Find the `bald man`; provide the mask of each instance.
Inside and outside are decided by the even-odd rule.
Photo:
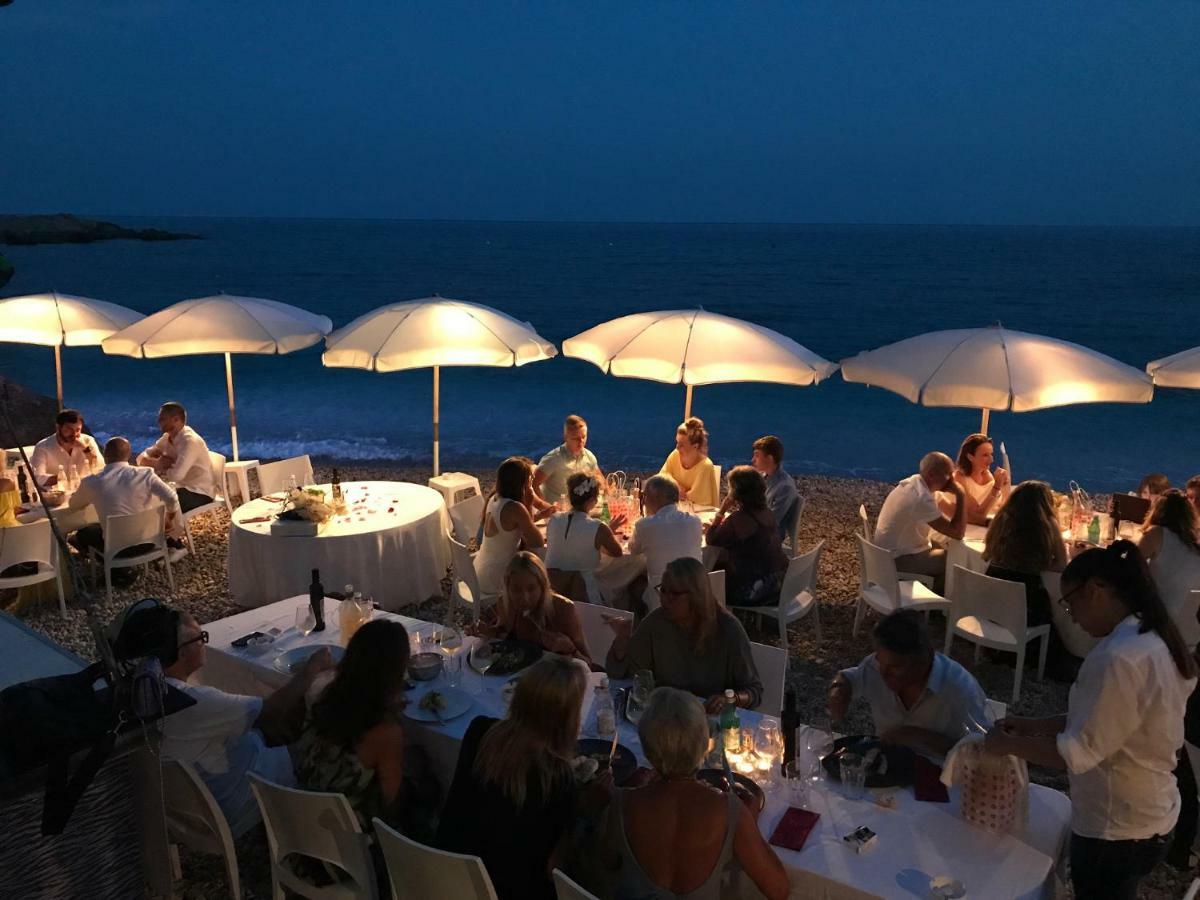
[[[900,481],[887,497],[880,511],[873,543],[893,554],[898,572],[931,575],[935,580],[933,588],[939,594],[943,593],[946,558],[946,549],[932,545],[931,531],[936,531],[952,539],[962,539],[965,533],[966,512],[962,489],[953,477],[954,463],[946,454],[937,451],[926,454],[921,461],[918,473]],[[943,514],[934,495],[938,491],[952,493],[956,500],[952,519]]]

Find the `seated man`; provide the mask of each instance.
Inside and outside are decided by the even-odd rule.
[[[296,785],[289,751],[280,743],[299,734],[304,714],[304,696],[316,676],[334,665],[326,648],[308,658],[302,671],[287,684],[266,698],[230,694],[212,687],[187,683],[189,677],[204,665],[208,635],[189,614],[161,606],[133,611],[122,632],[133,629],[162,662],[168,683],[196,701],[194,705],[168,716],[163,723],[162,756],[191,764],[208,787],[224,813],[234,838],[242,835],[261,819],[246,775],[252,772],[280,785]],[[174,653],[157,650],[172,645],[166,634],[175,634]]]
[[[566,496],[566,483],[569,476],[577,472],[592,475],[603,485],[604,478],[594,454],[586,448],[588,429],[586,421],[578,415],[568,415],[564,423],[564,443],[545,454],[538,464],[534,474],[533,489],[535,502],[540,506],[556,504],[559,499]]]
[[[869,704],[876,734],[886,742],[907,746],[926,756],[943,756],[972,727],[987,727],[984,692],[974,677],[958,663],[935,651],[920,614],[912,610],[899,610],[880,620],[873,632],[874,652],[854,668],[843,670],[834,678],[828,693],[828,708],[832,722],[842,721],[854,697],[862,697]]]
[[[154,445],[138,456],[138,466],[151,466],[163,479],[175,486],[180,507],[183,512],[211,503],[217,492],[209,449],[202,437],[186,423],[187,415],[185,408],[177,402],[169,402],[162,405],[158,417],[158,424],[163,434]]]
[[[966,529],[966,508],[961,487],[953,477],[954,463],[946,454],[934,451],[922,458],[918,473],[900,481],[889,494],[880,511],[872,543],[891,552],[899,572],[931,575],[935,578],[933,590],[943,594],[946,550],[941,547],[934,547],[930,538],[931,528],[952,539],[962,539]],[[955,499],[953,518],[944,516],[933,493],[939,491],[951,493]]]
[[[64,409],[56,415],[56,432],[35,445],[30,461],[34,476],[43,488],[54,487],[57,482],[57,474],[60,467],[69,474],[72,466],[80,479],[87,476],[100,464],[100,452],[95,439],[90,435],[83,433],[84,419],[78,411],[73,409]]]
[[[752,466],[763,475],[766,482],[767,506],[775,517],[781,540],[790,535],[798,512],[798,493],[794,479],[782,468],[783,446],[779,438],[769,434],[755,441],[752,448]]]
[[[651,608],[658,608],[656,587],[661,583],[663,573],[668,563],[685,556],[702,561],[702,524],[699,517],[679,509],[679,487],[669,476],[659,474],[648,479],[643,488],[645,515],[635,523],[628,547],[628,553],[645,555],[650,590],[646,594]]]

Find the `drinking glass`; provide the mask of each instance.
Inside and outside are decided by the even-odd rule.
[[[704,768],[722,769],[724,764],[723,736],[720,729],[719,718],[714,716],[708,716],[709,740],[708,751],[704,761]]]
[[[862,799],[865,795],[866,764],[864,758],[856,754],[843,753],[839,759],[839,771],[844,793],[848,798],[857,800]]]
[[[292,491],[298,488],[297,480],[294,474],[288,474],[285,484],[285,488],[289,491]]]
[[[648,703],[655,686],[653,674],[650,670],[640,670],[635,674],[633,683],[628,700],[626,715],[630,722],[636,725],[643,711]]]
[[[808,801],[808,777],[807,766],[803,761],[796,759],[785,764],[782,771],[782,780],[784,799],[790,806],[803,807]]]
[[[447,686],[451,688],[456,688],[460,687],[462,678],[462,667],[463,663],[461,654],[452,652],[445,652],[442,671],[445,678]]]
[[[315,629],[316,623],[311,607],[306,603],[296,609],[295,620],[295,626],[298,632],[307,637]]]
[[[473,668],[482,676],[486,675],[493,664],[494,660],[494,655],[492,647],[489,641],[483,640],[474,647],[471,651],[471,663]]]

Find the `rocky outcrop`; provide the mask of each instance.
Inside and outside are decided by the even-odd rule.
[[[134,229],[103,221],[82,218],[69,214],[37,215],[5,215],[0,215],[0,243],[11,245],[49,244],[58,243],[89,243],[106,240],[127,239],[151,241],[197,239],[200,235],[185,233],[177,233],[154,228]]]
[[[0,448],[32,444],[54,432],[57,404],[54,398],[41,395],[22,385],[0,375]],[[9,420],[16,431],[15,435],[9,427]]]

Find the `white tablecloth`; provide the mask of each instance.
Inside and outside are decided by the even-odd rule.
[[[793,896],[860,900],[864,896],[895,897],[926,896],[930,877],[948,874],[963,881],[972,900],[1053,897],[1053,862],[1059,857],[1068,833],[1070,805],[1064,794],[1039,786],[1031,786],[1029,824],[1023,837],[988,834],[959,818],[957,790],[951,792],[951,804],[917,802],[909,788],[898,791],[896,809],[887,810],[869,801],[847,800],[833,783],[821,782],[811,791],[807,807],[822,816],[800,853],[775,848],[790,873]],[[304,638],[293,629],[296,609],[307,602],[307,596],[298,596],[206,625],[210,638],[207,662],[194,678],[228,691],[266,695],[289,680],[271,664],[277,653],[303,643],[324,642],[340,643],[335,601],[327,601],[327,631]],[[465,666],[461,688],[473,696],[471,710],[439,727],[406,719],[406,739],[426,749],[445,788],[450,785],[462,736],[476,715],[503,716],[502,677],[480,677]],[[230,646],[231,641],[255,630],[265,631],[274,626],[285,632],[268,653],[256,656]],[[879,834],[879,846],[859,857],[841,841],[841,836],[864,824]],[[759,820],[760,832],[769,837],[786,808],[778,792],[773,792]],[[635,727],[622,720],[619,740],[646,765]],[[410,632],[427,633],[441,625],[381,612],[404,623]],[[746,709],[740,712],[744,727],[755,728],[763,716]],[[595,716],[584,714],[583,736],[595,737]],[[437,688],[445,683],[441,677],[430,684]]]
[[[49,510],[59,528],[65,533],[70,533],[90,524],[100,524],[95,508],[89,504],[81,509],[72,510],[67,507],[69,495],[64,500],[62,505]],[[47,509],[37,502],[28,505],[27,511],[18,515],[18,521],[24,524],[30,524],[47,518]]]
[[[316,567],[327,590],[339,590],[348,582],[387,609],[395,610],[437,596],[449,561],[446,539],[449,519],[441,494],[425,486],[400,482],[355,482],[343,484],[348,515],[331,518],[316,537],[271,535],[269,522],[246,521],[278,512],[282,504],[262,497],[236,509],[231,527],[228,565],[230,590],[234,600],[244,607],[257,607],[305,592]]]

